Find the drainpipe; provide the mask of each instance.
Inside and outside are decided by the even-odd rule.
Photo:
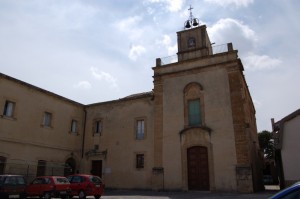
[[[85,108],[84,111],[84,121],[83,132],[82,145],[81,158],[85,157],[84,156],[84,152],[85,142],[85,138],[86,124],[87,112]]]

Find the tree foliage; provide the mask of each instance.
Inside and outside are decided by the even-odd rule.
[[[266,130],[263,131],[258,133],[259,144],[261,149],[263,149],[264,153],[264,157],[267,159],[273,159],[274,157],[274,141],[272,137],[272,133]]]

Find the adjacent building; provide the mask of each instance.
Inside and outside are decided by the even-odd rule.
[[[300,136],[299,132],[300,126],[300,108],[294,112],[288,115],[280,120],[276,122],[272,118],[273,136],[274,140],[275,156],[275,163],[279,177],[280,187],[283,188],[292,184],[300,180],[300,172],[299,174],[300,161],[297,154],[298,154]]]
[[[168,190],[200,190],[223,191],[254,192],[262,189],[262,158],[259,151],[254,105],[243,74],[243,65],[231,43],[215,47],[211,44],[205,25],[177,32],[178,44],[178,54],[170,59],[158,58],[154,67],[154,86],[152,91],[137,94],[111,101],[84,105],[8,76],[0,73],[0,156],[0,173],[21,173],[29,177],[37,175],[67,175],[71,173],[91,173],[101,176],[105,181],[107,187],[114,188]]]

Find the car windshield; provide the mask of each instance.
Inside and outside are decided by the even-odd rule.
[[[94,183],[95,184],[101,184],[102,182],[101,178],[100,178],[96,176],[90,176],[90,181]]]
[[[55,183],[58,184],[69,184],[69,182],[67,178],[59,177],[57,178],[53,178],[55,179]]]
[[[1,184],[12,185],[24,185],[25,183],[25,181],[23,177],[19,176],[7,176],[6,179],[3,175],[0,180],[1,182]]]
[[[19,176],[18,178],[17,176],[17,184],[21,185],[26,184],[25,179],[24,178]]]

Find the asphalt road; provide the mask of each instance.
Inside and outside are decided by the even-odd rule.
[[[249,194],[229,193],[204,192],[193,191],[185,192],[166,192],[144,191],[137,191],[115,190],[109,190],[105,192],[105,194],[100,198],[105,199],[200,199],[198,198],[205,199],[266,199],[270,197],[272,195],[276,193],[276,191],[266,191],[258,193]],[[91,199],[93,198],[92,196]]]
[[[105,192],[101,199],[267,199],[274,194],[279,191],[279,186],[268,186],[266,191],[255,193],[250,194],[232,193],[213,192],[207,191],[203,192],[199,191],[178,192],[156,191],[152,191],[130,190],[105,190]],[[93,199],[95,198],[89,195],[88,199]],[[74,197],[75,199],[79,197]]]

